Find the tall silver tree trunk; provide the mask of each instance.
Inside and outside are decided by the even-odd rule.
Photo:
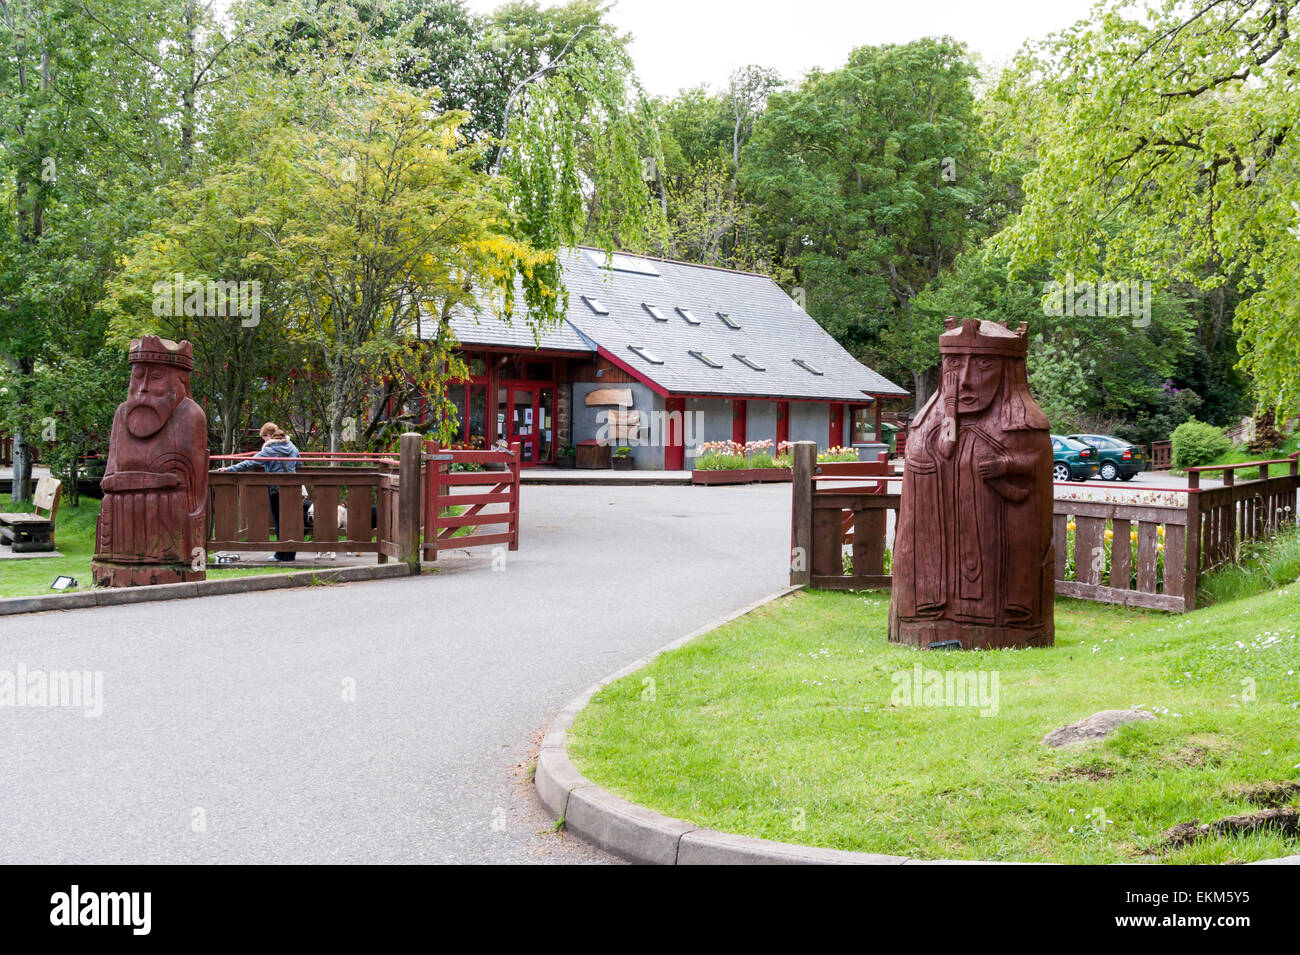
[[[13,435],[13,473],[12,496],[15,503],[28,501],[32,496],[32,462],[31,449],[20,430]]]
[[[914,397],[915,401],[914,414],[918,415],[923,407],[930,397],[928,375],[923,371],[921,372],[913,371],[912,374],[914,386]]]

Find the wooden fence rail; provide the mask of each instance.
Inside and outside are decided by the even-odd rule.
[[[1187,488],[1184,506],[1055,499],[1053,519],[1057,595],[1182,613],[1195,608],[1199,575],[1236,558],[1240,541],[1262,538],[1296,521],[1300,479],[1295,455],[1282,460],[1190,469]],[[891,511],[896,522],[901,494],[888,492],[887,483],[899,475],[877,470],[873,487],[818,487],[818,482],[838,481],[872,474],[862,469],[878,465],[817,465],[812,442],[799,442],[793,450],[791,583],[829,589],[890,588],[893,578],[883,570]],[[1201,489],[1199,473],[1224,471],[1224,487]],[[1256,468],[1260,477],[1249,481],[1235,481],[1235,471]],[[1269,466],[1285,466],[1289,473],[1269,477]],[[845,545],[851,546],[851,556],[845,568]]]

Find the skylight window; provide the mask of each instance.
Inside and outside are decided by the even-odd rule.
[[[819,376],[823,376],[823,372],[806,361],[801,359],[795,358],[793,362],[812,374]]]
[[[719,319],[731,329],[740,329],[741,325],[737,320],[733,318],[727,313],[720,311],[716,313]]]
[[[754,370],[760,372],[765,371],[765,367],[757,363],[756,361],[741,354],[737,354],[733,353],[732,357]]]
[[[637,355],[649,363],[659,365],[663,365],[664,361],[656,356],[653,352],[643,346],[629,345],[628,348]]]
[[[694,316],[690,309],[678,306],[676,310],[681,317],[689,324],[693,326],[697,326],[701,324],[700,320]]]
[[[710,367],[716,369],[721,369],[723,366],[709,358],[706,354],[698,350],[690,350],[688,353]]]
[[[581,296],[592,312],[598,315],[608,315],[609,311],[599,299],[589,296]]]
[[[648,303],[643,303],[643,307],[651,316],[655,321],[662,322],[667,322],[668,318],[659,307]]]
[[[610,255],[598,250],[585,250],[588,257],[596,266],[603,269],[633,273],[658,278],[660,274],[650,261],[620,253]]]

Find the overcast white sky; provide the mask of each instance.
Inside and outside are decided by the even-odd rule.
[[[924,36],[950,35],[966,43],[991,67],[1004,62],[1028,39],[1037,39],[1086,17],[1095,0],[802,0],[617,0],[610,15],[614,24],[634,37],[632,51],[642,83],[652,95],[672,95],[680,89],[704,83],[719,90],[735,67],[753,64],[775,68],[786,80],[796,80],[814,66],[830,70],[845,63],[849,51],[858,46],[905,42]],[[486,13],[501,5],[502,0],[466,0],[469,8]],[[219,12],[228,8],[232,0],[210,0]]]
[[[991,65],[1007,60],[1028,38],[1039,38],[1085,17],[1095,0],[859,0],[618,0],[611,14],[612,21],[634,37],[632,51],[641,80],[649,93],[667,95],[702,82],[719,89],[735,67],[753,63],[777,69],[786,79],[796,79],[812,67],[834,68],[844,63],[850,50],[858,46],[905,42],[924,36],[949,35],[965,42]],[[488,12],[500,4],[495,0],[469,0],[469,7]]]

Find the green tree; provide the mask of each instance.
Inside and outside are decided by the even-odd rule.
[[[914,300],[979,233],[974,215],[986,186],[987,162],[982,154],[972,81],[977,74],[963,45],[949,39],[926,39],[903,45],[858,48],[839,71],[811,73],[798,89],[773,95],[741,157],[740,182],[764,206],[781,261],[795,269],[812,314],[854,354],[890,375],[910,374],[918,404],[927,398],[932,360],[921,339],[932,332],[912,311]]]
[[[1084,278],[1142,276],[1171,291],[1181,284],[1196,289],[1206,302],[1197,311],[1204,355],[1216,356],[1233,300],[1241,296],[1232,318],[1240,332],[1241,363],[1252,375],[1261,400],[1285,414],[1300,408],[1300,302],[1294,292],[1300,272],[1300,247],[1294,239],[1300,198],[1294,131],[1300,104],[1293,73],[1300,42],[1291,32],[1292,2],[1246,0],[1242,2],[1170,3],[1141,7],[1117,2],[1099,9],[1092,18],[1027,50],[1004,78],[1005,98],[1019,114],[1013,124],[1032,133],[1038,165],[1026,179],[1024,212],[998,240],[1016,270],[1044,263]]]
[[[734,70],[724,91],[713,95],[703,86],[685,89],[673,98],[655,103],[663,145],[663,162],[656,179],[668,217],[668,236],[664,252],[672,257],[703,264],[745,269],[771,269],[771,253],[762,228],[766,210],[739,189],[740,156],[771,93],[782,85],[776,72],[755,65]]]
[[[275,153],[267,142],[195,183],[176,181],[164,191],[167,206],[151,228],[132,241],[130,254],[112,283],[106,305],[115,316],[115,343],[123,348],[131,337],[147,332],[193,343],[195,363],[191,389],[206,407],[213,444],[226,454],[235,451],[252,422],[256,395],[264,390],[267,377],[286,371],[293,359],[290,352],[292,307],[275,264],[274,245],[283,237],[285,222],[291,213],[282,191],[285,184],[275,173]]]
[[[11,400],[0,427],[13,431],[15,442],[15,496],[21,500],[30,493],[30,443],[39,439],[27,410],[35,403],[38,377],[46,381],[65,360],[99,359],[107,316],[98,308],[106,281],[115,269],[121,243],[151,217],[157,201],[153,188],[180,169],[183,95],[173,79],[179,75],[184,17],[177,0],[43,0],[1,0],[0,5],[0,263],[0,363],[6,367]],[[75,402],[94,404],[93,395],[78,396],[78,376],[54,374],[64,385],[65,417],[73,415]]]

